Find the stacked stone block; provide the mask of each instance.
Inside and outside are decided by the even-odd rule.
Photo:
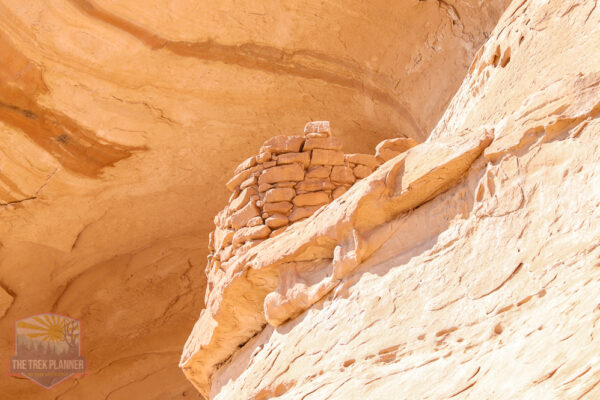
[[[303,136],[277,136],[265,141],[258,154],[243,161],[235,170],[234,175],[225,185],[232,192],[228,206],[218,213],[214,220],[216,227],[210,236],[209,251],[209,264],[217,265],[230,259],[234,254],[245,251],[266,239],[277,235],[293,223],[306,218],[347,191],[356,181],[365,178],[392,155],[400,153],[399,148],[414,146],[410,139],[394,139],[382,142],[378,147],[376,155],[360,154],[343,154],[341,141],[331,135],[328,121],[309,122],[305,127]]]

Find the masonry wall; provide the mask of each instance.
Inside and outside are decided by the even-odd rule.
[[[246,251],[266,239],[280,234],[291,224],[309,217],[322,207],[345,193],[355,182],[368,176],[384,162],[418,143],[412,139],[400,138],[383,141],[377,148],[375,154],[344,154],[341,140],[332,136],[329,121],[307,122],[302,136],[276,136],[266,141],[257,154],[243,161],[234,171],[234,176],[227,182],[227,188],[232,192],[228,205],[214,218],[215,230],[210,234],[208,268],[217,267],[237,253]]]

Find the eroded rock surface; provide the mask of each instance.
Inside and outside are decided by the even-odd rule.
[[[600,46],[600,11],[593,1],[514,1],[474,61],[468,75],[445,114],[426,141],[391,159],[320,211],[231,260],[210,278],[205,307],[185,347],[181,366],[194,385],[210,398],[298,399],[505,398],[595,399],[600,396],[600,220]],[[403,143],[386,142],[377,148],[380,158],[386,149]]]
[[[271,240],[249,241],[247,247],[225,249],[227,260],[220,256],[216,264],[211,258],[207,267],[208,288],[205,300],[207,305],[186,344],[181,364],[187,375],[203,394],[207,393],[210,376],[214,368],[227,359],[229,355],[263,328],[266,322],[276,327],[307,309],[334,288],[388,239],[390,232],[381,226],[394,218],[415,208],[444,191],[461,179],[472,163],[492,141],[492,133],[485,131],[474,133],[470,132],[413,147],[384,164],[366,179],[355,184],[349,191],[333,202],[317,210],[313,217],[294,224]],[[238,234],[252,228],[243,228],[231,235],[234,239]],[[268,174],[270,170],[263,170],[261,176]],[[268,230],[261,239],[267,239]]]

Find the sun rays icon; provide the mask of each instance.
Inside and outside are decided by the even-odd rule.
[[[17,325],[18,334],[25,335],[32,339],[40,339],[45,342],[56,342],[63,341],[70,345],[74,344],[79,337],[79,325],[78,321],[56,314],[42,314],[18,322]]]
[[[15,355],[10,357],[10,374],[22,376],[48,389],[54,386],[75,374],[85,373],[86,369],[85,357],[81,355],[81,344],[80,340],[81,326],[79,321],[66,316],[54,313],[42,313],[15,321]]]

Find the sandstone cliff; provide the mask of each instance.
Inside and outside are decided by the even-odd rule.
[[[210,270],[206,304],[184,349],[180,366],[199,392],[212,399],[443,399],[447,398],[600,399],[600,168],[600,9],[591,1],[514,1],[507,9],[488,41],[478,52],[460,89],[427,140],[390,159],[338,198],[320,208],[315,214],[221,263],[219,271]]]

